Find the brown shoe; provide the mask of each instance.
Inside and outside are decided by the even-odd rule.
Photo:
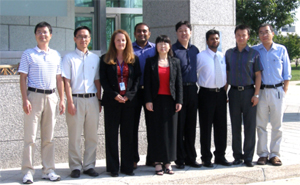
[[[281,166],[282,164],[281,160],[276,156],[274,157],[272,157],[269,161],[272,165],[277,166]]]
[[[266,165],[268,160],[268,157],[260,157],[257,162],[258,165]]]

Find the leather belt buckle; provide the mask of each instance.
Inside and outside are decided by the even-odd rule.
[[[238,86],[238,91],[244,91],[244,86]]]
[[[220,88],[216,88],[215,91],[216,92],[220,92]]]

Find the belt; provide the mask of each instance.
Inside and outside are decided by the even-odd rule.
[[[255,87],[252,85],[249,85],[245,86],[231,86],[231,88],[236,89],[239,91],[243,91],[247,89],[252,89]]]
[[[277,83],[279,84],[271,85],[266,85],[262,84],[260,88],[260,89],[269,88],[274,88],[278,87],[283,86],[283,83]]]
[[[47,90],[40,89],[29,87],[28,86],[28,90],[31,91],[39,93],[47,94],[51,94],[55,92],[55,89]]]
[[[200,91],[202,89],[206,91],[216,92],[220,92],[221,89],[224,89],[224,87],[218,88],[208,88],[200,86]]]
[[[196,83],[194,82],[188,82],[186,83],[182,83],[183,86],[189,86],[196,85]]]
[[[73,97],[88,98],[96,96],[95,95],[95,93],[89,93],[87,94],[72,94]]]
[[[139,89],[144,89],[144,86],[139,86]]]

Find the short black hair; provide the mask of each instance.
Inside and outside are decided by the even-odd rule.
[[[207,42],[211,34],[212,35],[217,34],[219,37],[220,35],[219,31],[212,29],[206,32],[206,40]]]
[[[84,29],[88,30],[88,31],[91,36],[91,30],[86,26],[79,26],[81,27],[77,27],[74,31],[74,37],[76,37],[78,31]]]
[[[246,25],[240,25],[236,26],[236,27],[234,31],[234,34],[236,34],[236,31],[239,30],[247,30],[249,37],[250,35],[250,27]]]
[[[189,21],[179,21],[175,26],[176,33],[177,31],[182,25],[186,25],[190,30],[191,31],[192,31],[192,27]]]
[[[142,22],[137,24],[136,24],[134,28],[134,32],[136,32],[136,28],[141,25],[143,25],[147,26],[149,31],[150,31],[150,28],[146,23]]]
[[[36,34],[37,29],[40,28],[44,27],[48,27],[50,34],[52,34],[52,28],[50,24],[46,22],[42,22],[38,23],[35,27],[34,32]]]
[[[156,47],[157,47],[157,44],[161,42],[164,42],[169,44],[170,46],[170,50],[168,52],[168,56],[173,56],[173,52],[171,48],[172,46],[170,38],[166,35],[160,35],[156,38],[155,45],[156,43]],[[157,56],[159,55],[157,49],[157,48],[155,48],[156,50],[156,56]]]
[[[258,29],[258,32],[260,28],[264,27],[269,26],[270,29],[273,33],[274,31],[274,29],[272,25],[267,23],[263,23],[265,24],[261,24]]]

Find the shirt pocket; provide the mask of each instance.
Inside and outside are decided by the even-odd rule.
[[[281,58],[277,57],[278,56],[274,56],[271,58],[271,62],[272,66],[274,66],[275,69],[282,69],[283,60],[282,62]]]

